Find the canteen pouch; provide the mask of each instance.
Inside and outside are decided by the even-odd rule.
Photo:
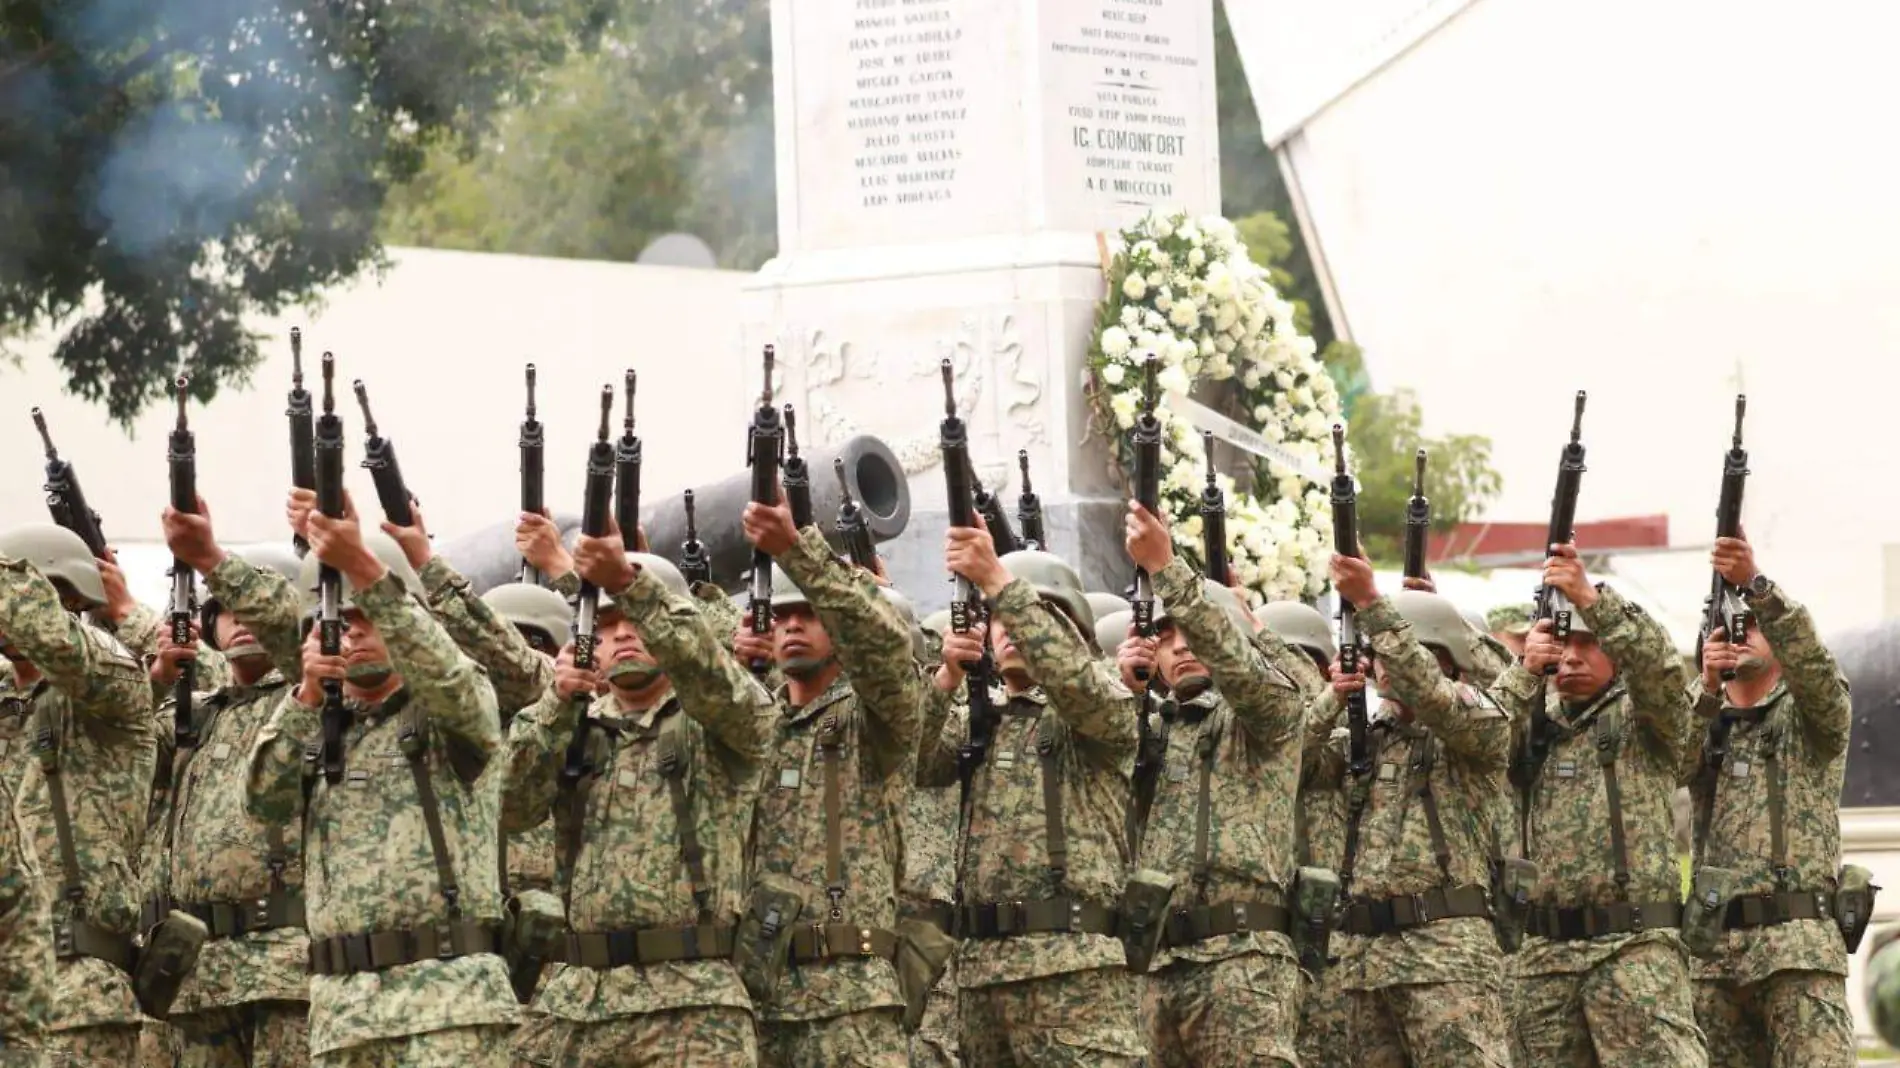
[[[914,1033],[921,1024],[932,992],[943,975],[958,943],[935,924],[925,920],[903,919],[896,925],[897,951],[894,963],[905,1004],[904,1025],[907,1032]]]
[[[763,874],[754,886],[739,924],[735,939],[733,962],[755,1003],[762,1003],[771,998],[788,963],[795,925],[803,910],[803,898],[793,882],[777,876]]]
[[[1119,933],[1125,952],[1127,970],[1137,974],[1148,973],[1159,950],[1168,915],[1168,905],[1175,887],[1174,879],[1164,873],[1149,869],[1140,869],[1133,874],[1126,885],[1120,906]]]
[[[1329,964],[1329,945],[1339,906],[1340,882],[1338,875],[1330,869],[1317,867],[1301,867],[1297,871],[1290,899],[1293,913],[1292,940],[1302,968],[1316,979]]]
[[[1871,883],[1872,872],[1858,865],[1846,865],[1840,871],[1835,902],[1835,917],[1848,953],[1856,953],[1870,923],[1875,901],[1880,887]]]
[[[546,961],[566,930],[564,910],[560,899],[548,891],[526,890],[509,900],[509,916],[503,927],[503,955],[508,967],[511,983],[519,1003],[526,1005],[532,1000]]]
[[[1697,957],[1707,958],[1713,954],[1723,936],[1727,911],[1738,890],[1740,878],[1736,872],[1722,868],[1703,867],[1695,872],[1690,895],[1684,905],[1680,934],[1685,947]]]
[[[1523,943],[1529,915],[1531,896],[1540,874],[1538,866],[1533,862],[1520,858],[1503,858],[1495,865],[1496,877],[1493,892],[1493,918],[1495,934],[1501,949],[1507,953],[1516,953]]]
[[[134,970],[133,987],[137,1002],[144,1013],[156,1020],[165,1020],[183,983],[195,968],[202,947],[208,938],[208,929],[202,921],[188,913],[173,911],[148,931]]]

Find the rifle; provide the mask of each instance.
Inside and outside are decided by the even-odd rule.
[[[1717,514],[1716,538],[1739,538],[1741,534],[1741,509],[1748,471],[1748,454],[1743,446],[1743,426],[1746,404],[1745,394],[1736,397],[1735,425],[1731,448],[1725,455]],[[1725,630],[1727,643],[1738,644],[1745,640],[1750,617],[1737,588],[1716,571],[1713,576],[1701,637],[1703,641],[1717,629]],[[1732,681],[1736,675],[1732,667],[1721,671],[1722,681]]]
[[[1203,553],[1206,577],[1225,586],[1229,578],[1229,564],[1225,523],[1225,497],[1217,482],[1214,460],[1215,438],[1211,432],[1203,432],[1205,471],[1205,484],[1201,495],[1200,510],[1202,521]]]
[[[344,516],[343,461],[343,423],[335,411],[333,354],[325,352],[322,358],[322,413],[315,423],[313,439],[313,478],[318,510],[325,516],[334,519]],[[344,702],[341,680],[327,679],[322,682],[323,694],[321,760],[324,779],[334,787],[344,778],[344,738],[352,717]],[[319,639],[322,655],[334,657],[342,654],[341,575],[335,568],[323,563],[319,569]]]
[[[1330,495],[1334,528],[1334,550],[1337,555],[1356,557],[1361,556],[1357,531],[1356,485],[1347,467],[1345,452],[1345,428],[1336,423],[1332,429],[1335,458],[1335,469]],[[1368,734],[1368,708],[1365,691],[1361,689],[1346,695],[1348,734],[1348,775],[1356,782],[1372,769]],[[1352,675],[1360,671],[1361,642],[1356,628],[1356,613],[1351,604],[1340,596],[1338,618],[1338,643],[1341,672]]]
[[[975,528],[977,524],[972,487],[972,469],[968,448],[967,425],[957,413],[954,392],[954,372],[951,360],[946,357],[939,362],[945,400],[945,414],[940,424],[940,450],[945,477],[949,527]],[[978,625],[983,604],[973,583],[967,578],[959,574],[954,576],[954,590],[950,608],[952,629],[960,633]],[[963,665],[966,673],[974,671],[973,663]]]
[[[403,479],[392,442],[380,434],[370,408],[365,385],[359,378],[352,384],[365,421],[366,445],[362,467],[369,470],[386,519],[397,526],[408,527],[415,523],[411,496]]]
[[[537,371],[534,363],[528,363],[525,370],[526,394],[525,414],[520,426],[518,443],[520,454],[520,496],[522,513],[539,515],[545,512],[545,467],[544,462],[545,428],[538,419],[535,395]],[[542,585],[546,577],[524,558],[517,581],[525,584]]]
[[[693,490],[689,489],[684,492],[684,504],[686,519],[686,534],[680,550],[679,568],[688,586],[711,581],[710,565],[705,547],[698,537],[695,512],[695,496]]]
[[[847,554],[853,564],[874,572],[877,565],[877,554],[863,516],[863,510],[852,496],[846,476],[845,464],[843,458],[834,458],[834,471],[839,482],[843,496],[836,523],[836,529],[846,548]]]
[[[614,516],[627,548],[634,549],[638,538],[640,522],[640,498],[643,443],[635,431],[635,393],[638,374],[632,369],[627,369],[624,376],[625,390],[622,434],[615,447]]]
[[[600,400],[600,419],[596,440],[590,447],[587,461],[581,534],[599,538],[606,533],[614,481],[614,446],[609,436],[614,392],[610,384],[603,387]],[[596,667],[598,588],[583,578],[576,601],[573,631],[573,664],[584,671]],[[566,751],[559,779],[562,790],[573,790],[587,771],[587,747],[590,719],[587,713],[594,697],[589,692],[573,696],[577,719],[573,736]]]
[[[806,461],[800,454],[796,436],[794,407],[786,403],[782,410],[786,444],[786,455],[783,463],[782,484],[795,527],[800,530],[814,523],[809,467]]]
[[[1034,491],[1031,483],[1028,454],[1026,450],[1019,450],[1018,458],[1023,487],[1018,495],[1017,516],[1021,531],[1021,540],[1025,549],[1043,550],[1048,543],[1040,499]]]
[[[290,333],[293,362],[293,382],[287,398],[293,487],[309,491],[315,489],[315,459],[313,449],[313,403],[311,394],[304,386],[302,363],[302,330],[293,327]],[[310,545],[302,535],[293,535],[293,548],[300,558],[307,554]]]
[[[1431,514],[1430,505],[1424,487],[1428,453],[1421,447],[1415,454],[1415,474],[1413,490],[1406,510],[1403,561],[1403,577],[1417,579],[1427,578],[1426,555]]]
[[[98,515],[88,504],[71,462],[60,458],[52,441],[42,410],[36,407],[31,410],[32,418],[43,442],[46,459],[46,482],[44,486],[49,511],[54,522],[77,535],[95,558],[104,559],[108,550]]]
[[[983,486],[972,467],[969,473],[973,504],[986,523],[999,556],[1021,550],[1023,546],[1012,526],[999,498]]]
[[[1161,439],[1161,426],[1155,412],[1158,401],[1158,359],[1152,356],[1144,360],[1143,405],[1128,435],[1133,467],[1133,491],[1136,502],[1159,519],[1159,458]],[[1139,637],[1152,638],[1155,633],[1154,610],[1155,599],[1148,574],[1138,566],[1134,572],[1130,598],[1134,626]],[[1148,671],[1144,668],[1135,672],[1138,681],[1147,682]]]
[[[772,404],[772,378],[775,355],[774,345],[765,345],[763,355],[764,372],[761,395],[748,432],[747,462],[751,471],[751,499],[755,503],[776,507],[780,498],[779,469],[784,446],[784,432],[779,412]],[[748,611],[752,633],[762,637],[771,633],[772,557],[756,547],[753,551]],[[755,676],[764,676],[770,668],[769,660],[754,657],[747,666]]]
[[[197,514],[197,495],[195,484],[195,436],[189,427],[187,410],[189,378],[182,375],[176,379],[177,422],[168,440],[169,483],[172,510],[184,514]],[[194,645],[190,629],[197,612],[194,576],[191,568],[174,556],[171,569],[172,587],[169,621],[171,642],[180,647]],[[174,739],[179,752],[194,749],[199,741],[191,707],[196,681],[196,663],[192,659],[179,663],[179,674],[174,685]]]

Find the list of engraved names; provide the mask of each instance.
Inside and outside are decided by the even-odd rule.
[[[969,108],[967,74],[959,64],[963,31],[957,14],[961,0],[849,0],[853,7],[847,53],[850,83],[845,122],[852,151],[852,170],[861,207],[871,209],[938,204],[952,199],[963,151]]]

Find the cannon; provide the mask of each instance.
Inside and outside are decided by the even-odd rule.
[[[874,542],[883,543],[902,535],[910,520],[910,490],[899,459],[883,440],[862,434],[833,447],[808,452],[806,458],[814,470],[828,470],[840,459],[851,494],[860,506]],[[698,536],[706,548],[714,582],[729,592],[741,588],[752,549],[742,533],[739,519],[751,498],[750,471],[742,470],[716,483],[694,487]],[[521,563],[514,542],[513,520],[477,530],[441,545],[439,554],[468,579],[476,594],[518,579]],[[640,512],[652,552],[676,563],[687,530],[683,493],[649,494]],[[843,489],[834,478],[816,479],[811,488],[815,520],[835,549],[845,551],[834,529],[834,519],[843,500]],[[550,505],[563,538],[571,545],[581,522],[578,513],[563,511]]]
[[[1892,773],[1895,754],[1900,753],[1900,621],[1891,620],[1825,637],[1849,683],[1853,713],[1845,778],[1841,799],[1842,807],[1900,806],[1900,781]]]

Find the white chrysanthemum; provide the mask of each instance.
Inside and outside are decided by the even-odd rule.
[[[1150,309],[1143,312],[1142,325],[1147,331],[1158,331],[1166,328],[1166,318],[1155,310]]]
[[[1158,373],[1157,382],[1162,389],[1171,392],[1187,393],[1190,388],[1191,384],[1185,371],[1178,365],[1173,365],[1165,368]]]
[[[1111,387],[1119,387],[1125,379],[1125,368],[1120,362],[1111,362],[1104,365],[1101,370],[1101,375],[1104,382]]]
[[[1100,344],[1100,348],[1104,355],[1114,358],[1124,357],[1131,348],[1131,339],[1126,330],[1116,326],[1111,326],[1102,332]]]
[[[1174,295],[1168,287],[1163,287],[1156,291],[1153,302],[1154,306],[1161,312],[1168,312],[1175,306]]]
[[[1110,400],[1110,409],[1120,426],[1124,429],[1132,427],[1137,409],[1137,402],[1135,397],[1128,393],[1116,393]]]
[[[1191,268],[1200,268],[1205,264],[1207,257],[1206,252],[1200,248],[1193,248],[1188,255],[1188,262]]]
[[[1148,288],[1142,276],[1131,272],[1124,281],[1122,288],[1124,295],[1131,300],[1140,300],[1145,296]]]
[[[1139,325],[1142,309],[1137,305],[1129,304],[1122,307],[1119,316],[1119,321],[1123,327],[1132,329]]]
[[[1183,298],[1173,302],[1172,309],[1166,309],[1169,313],[1169,321],[1175,326],[1184,330],[1194,327],[1199,319],[1199,308],[1189,299]]]

